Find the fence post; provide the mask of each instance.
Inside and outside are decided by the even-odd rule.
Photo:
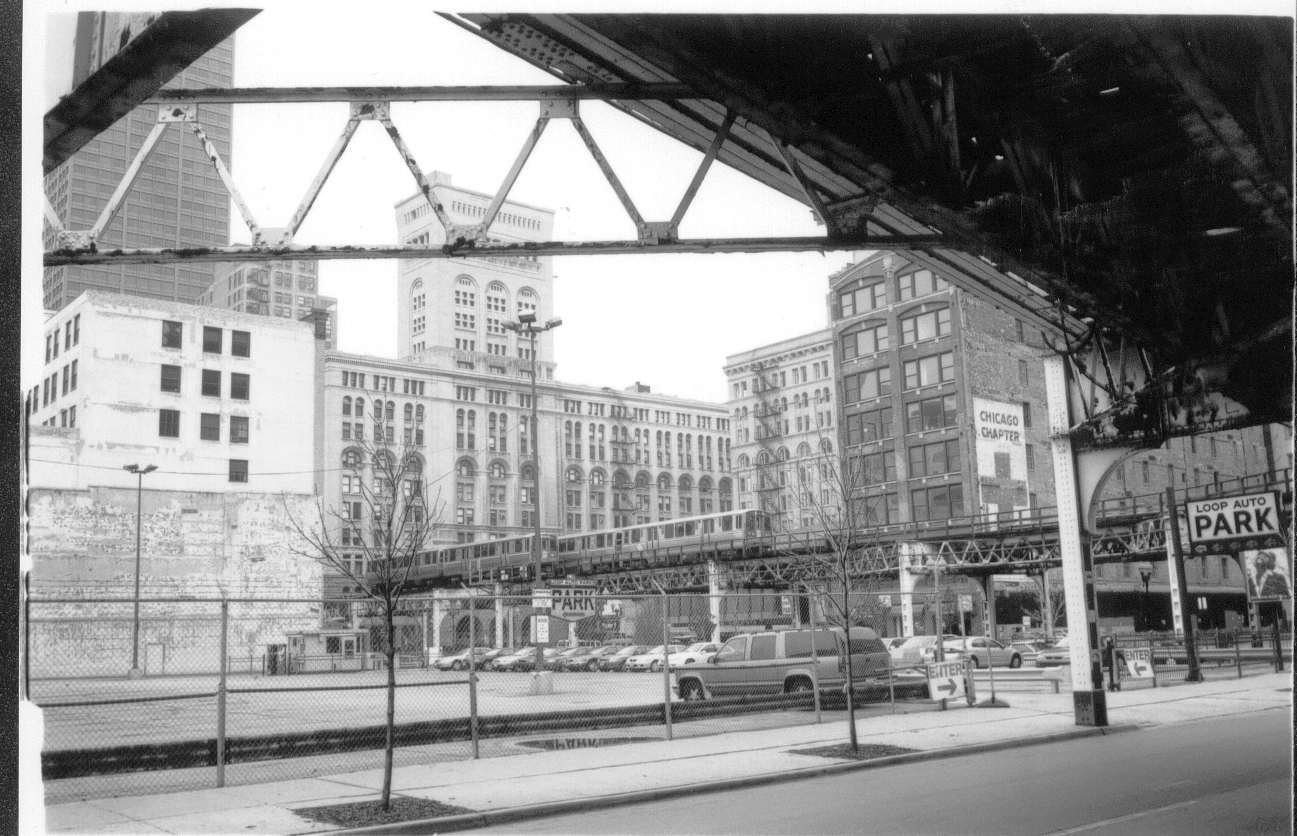
[[[226,705],[227,687],[227,647],[228,625],[228,601],[222,596],[221,603],[219,653],[220,652],[217,700],[216,762],[216,784],[218,788],[225,786]]]
[[[665,731],[667,740],[673,740],[670,679],[671,675],[669,667],[669,635],[668,600],[665,588],[655,582],[661,594],[662,608],[663,642],[663,680]]]
[[[811,631],[810,642],[812,665],[812,681],[815,721],[817,724],[822,723],[820,691],[818,672],[818,651],[816,645],[817,637],[815,615],[815,601],[808,583],[806,587],[808,598],[809,625]],[[848,641],[848,652],[850,650]]]
[[[31,700],[30,684],[31,650],[30,651],[31,615],[30,571],[24,573],[23,581],[24,585],[24,609],[23,638],[24,643],[23,662],[23,683],[24,699]]]
[[[1152,638],[1148,639],[1150,659],[1150,670],[1152,674],[1152,687],[1157,689],[1158,685],[1157,683],[1156,662],[1154,652],[1154,642]]]
[[[480,759],[480,749],[477,706],[477,686],[475,649],[476,637],[475,631],[476,609],[473,590],[469,589],[470,616],[469,621],[469,644],[468,659],[469,681],[470,721],[470,730],[473,758]]]
[[[1237,676],[1240,680],[1243,675],[1241,663],[1241,655],[1239,645],[1239,632],[1236,630],[1233,635],[1234,641],[1234,653],[1236,661]]]

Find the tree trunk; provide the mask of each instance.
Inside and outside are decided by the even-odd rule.
[[[846,674],[845,694],[847,707],[850,745],[853,753],[858,753],[858,739],[856,725],[854,698],[854,687],[853,664],[850,640],[851,619],[850,614],[849,587],[846,581],[846,571],[843,575],[843,619],[845,628]]]
[[[394,628],[393,603],[389,601],[385,609],[386,639],[385,655],[387,663],[386,726],[382,798],[382,806],[385,811],[390,809],[394,748],[394,710],[396,681],[395,666],[396,646]]]

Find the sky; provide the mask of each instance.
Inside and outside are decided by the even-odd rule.
[[[840,253],[576,256],[555,257],[555,314],[565,322],[554,334],[558,378],[565,382],[621,388],[640,381],[659,393],[723,402],[725,356],[825,327],[827,276],[850,261],[849,253]],[[235,86],[553,84],[557,80],[437,16],[429,4],[379,4],[386,14],[304,14],[298,4],[271,4],[235,34]],[[284,226],[346,121],[347,104],[236,105],[231,166],[236,184],[260,226]],[[447,171],[458,186],[494,194],[538,115],[536,103],[395,103],[391,115],[425,173]],[[298,234],[299,244],[390,244],[397,238],[392,206],[417,188],[379,124],[363,123]],[[509,196],[520,201],[553,209],[558,240],[634,239],[634,227],[570,123],[552,121]],[[583,101],[581,115],[646,220],[667,220],[696,169],[702,155],[603,104]],[[682,225],[681,237],[823,235],[809,209],[722,165],[714,164]],[[340,350],[389,357],[396,354],[396,261],[321,261],[321,293],[339,298]],[[55,2],[46,21],[45,92],[47,105],[69,90],[74,15]],[[24,295],[39,321],[39,277],[32,271]],[[239,242],[250,238],[236,210],[231,213],[231,234]]]

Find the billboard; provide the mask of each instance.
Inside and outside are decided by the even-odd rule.
[[[1026,434],[1022,404],[995,401],[974,397],[973,402],[973,420],[980,500],[983,511],[993,513],[1027,508],[1029,504]]]
[[[1249,600],[1253,602],[1280,601],[1288,600],[1292,594],[1291,575],[1289,567],[1289,555],[1284,547],[1241,551],[1240,556],[1244,573],[1247,579]]]
[[[1239,496],[1219,498],[1184,503],[1190,543],[1195,545],[1205,543],[1218,544],[1229,541],[1255,541],[1243,544],[1245,549],[1282,543],[1277,496],[1273,491]]]

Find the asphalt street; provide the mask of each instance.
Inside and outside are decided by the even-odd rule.
[[[736,791],[714,793],[505,825],[478,832],[549,834],[677,833],[685,834],[824,833],[867,832],[873,834],[1292,833],[1290,768],[1292,734],[1287,710],[1267,710],[1246,715],[1147,728],[1119,734],[855,772]]]

